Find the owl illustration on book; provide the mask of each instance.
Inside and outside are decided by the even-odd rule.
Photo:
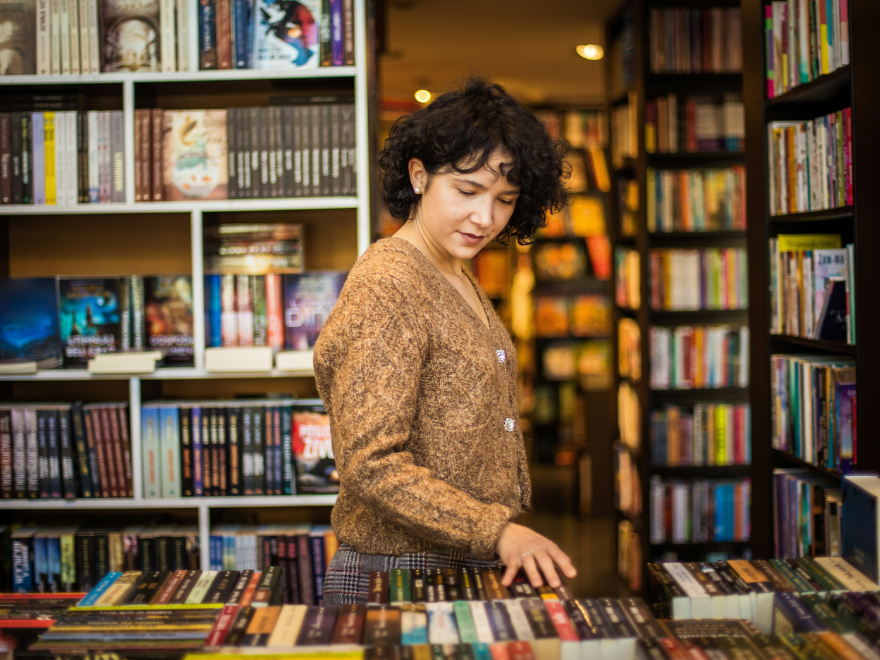
[[[317,28],[314,17],[308,8],[295,0],[279,0],[270,7],[275,10],[272,14],[264,7],[260,8],[264,22],[268,26],[266,30],[267,35],[271,34],[293,48],[294,52],[292,63],[297,66],[304,66],[314,54],[314,48],[318,45],[317,34]]]

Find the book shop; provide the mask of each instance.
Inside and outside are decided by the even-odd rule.
[[[880,0],[332,0],[0,0],[0,660],[531,660],[880,660],[880,380],[857,383],[857,373],[880,372],[880,317],[856,301],[880,275],[880,167],[868,163],[880,149]]]

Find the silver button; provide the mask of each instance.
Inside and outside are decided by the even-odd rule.
[[[506,418],[504,421],[504,427],[506,431],[511,432],[516,428],[516,422],[511,418]]]
[[[506,352],[502,349],[496,349],[495,353],[498,359],[499,363],[504,364],[506,361]]]

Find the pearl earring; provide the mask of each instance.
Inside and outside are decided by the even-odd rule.
[[[414,188],[414,192],[417,194],[420,194],[421,191],[420,188],[416,187],[418,188]]]

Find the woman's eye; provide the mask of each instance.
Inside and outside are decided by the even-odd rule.
[[[510,200],[499,199],[500,202],[506,205],[511,205],[514,203],[512,202],[514,201]]]
[[[462,195],[467,196],[473,196],[475,193],[471,191],[468,191],[459,189],[459,191]]]

